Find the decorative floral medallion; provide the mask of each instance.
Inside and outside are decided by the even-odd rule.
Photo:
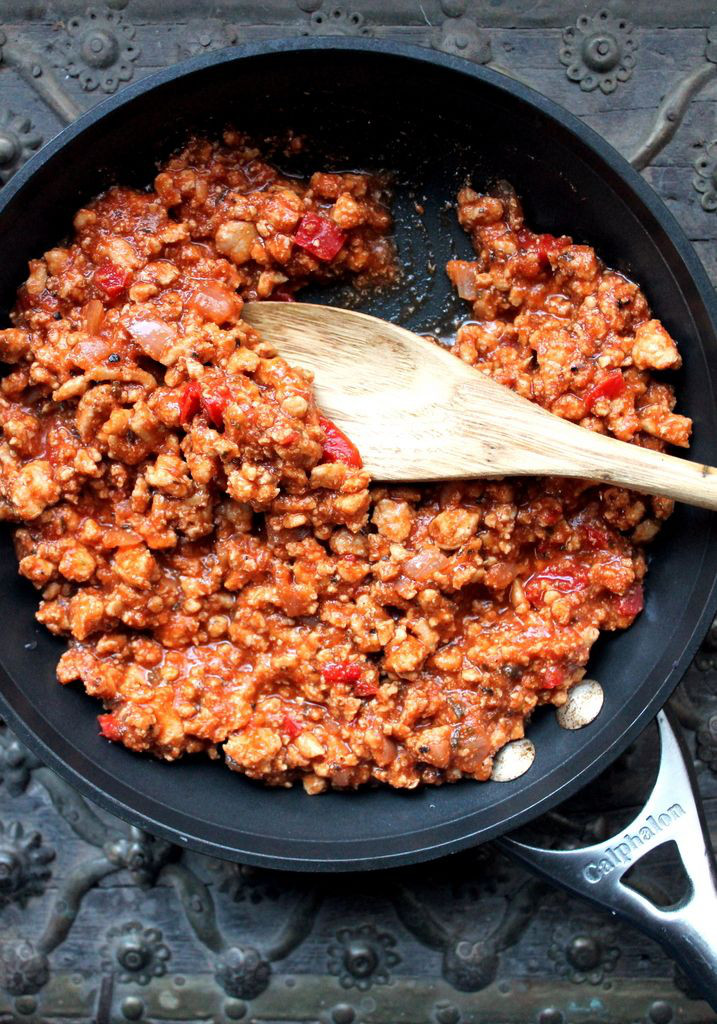
[[[485,64],[490,60],[492,55],[490,38],[486,32],[480,30],[475,20],[467,16],[447,17],[441,27],[434,30],[432,34],[431,41],[433,48],[449,54],[466,58],[480,64]]]
[[[567,78],[578,83],[583,91],[591,91],[599,88],[605,94],[613,92],[619,83],[627,81],[631,77],[635,62],[637,43],[633,35],[633,27],[627,20],[604,9],[592,17],[585,15],[578,17],[576,25],[566,28],[563,33],[563,45],[560,50],[560,62],[567,67]]]
[[[0,910],[12,901],[24,906],[30,896],[41,895],[52,872],[48,866],[55,856],[54,850],[44,844],[40,833],[35,831],[26,834],[21,823],[12,821],[6,829],[0,821]]]
[[[105,971],[116,971],[120,981],[147,985],[152,978],[164,975],[167,970],[167,963],[171,956],[170,950],[162,940],[162,932],[156,928],[143,926],[140,922],[132,921],[108,929],[106,943],[101,950],[102,966]]]
[[[320,9],[313,9],[308,26],[302,30],[301,35],[332,36],[330,35],[357,35],[366,36],[371,35],[371,29],[365,22],[363,15],[357,11],[348,10],[335,6],[325,12]]]
[[[373,925],[364,925],[356,929],[341,929],[337,934],[337,943],[329,947],[329,972],[337,976],[341,985],[345,988],[355,987],[364,991],[374,985],[384,985],[388,983],[391,969],[400,962],[400,957],[394,948],[397,940],[391,935],[377,930]]]
[[[22,115],[18,115],[6,108],[0,108],[0,182],[4,184],[41,144],[42,139],[35,131],[29,118]]]
[[[134,42],[135,27],[125,21],[122,14],[114,10],[101,11],[90,7],[85,17],[72,17],[67,21],[65,38],[49,46],[57,66],[62,66],[70,76],[78,79],[84,91],[93,91],[98,88],[107,93],[114,93],[121,82],[129,81],[133,74],[132,62],[139,56],[140,50]]]
[[[708,212],[714,212],[717,208],[717,140],[713,140],[702,147],[701,153],[694,162],[695,173],[692,180],[695,188],[701,195],[700,203],[703,209]]]

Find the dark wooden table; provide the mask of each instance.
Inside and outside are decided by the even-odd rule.
[[[190,855],[128,828],[92,807],[28,754],[5,727],[0,726],[0,1021],[203,1021],[320,1022],[324,1024],[550,1024],[707,1022],[716,1019],[658,947],[626,926],[536,881],[489,846],[454,859],[380,875],[321,877],[279,875]],[[717,276],[717,6],[683,0],[636,0],[619,3],[500,0],[353,0],[341,5],[325,0],[215,0],[113,0],[91,7],[68,0],[0,0],[0,181],[4,182],[37,149],[83,110],[131,81],[191,55],[247,41],[288,35],[353,34],[410,41],[483,63],[523,80],[572,110],[628,156],[667,203],[693,241],[714,281]],[[582,843],[609,834],[634,813],[654,774],[656,736],[650,730],[609,772],[544,824]],[[713,627],[672,701],[688,739],[712,831],[717,830],[717,624]],[[668,860],[654,867],[645,882],[657,896],[672,889],[678,869]]]

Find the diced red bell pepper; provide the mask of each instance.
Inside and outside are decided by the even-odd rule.
[[[346,684],[353,685],[357,683],[360,679],[362,674],[362,668],[360,664],[349,662],[340,662],[338,663],[330,663],[324,666],[322,670],[322,674],[325,681],[328,685]]]
[[[289,715],[285,714],[281,723],[281,731],[289,735],[290,739],[294,739],[303,731],[301,726]]]
[[[617,605],[618,615],[626,617],[634,617],[642,611],[644,607],[644,592],[642,583],[633,583],[626,594],[619,598]]]
[[[362,678],[363,669],[360,664],[349,662],[340,663],[328,663],[322,670],[322,674],[326,683],[332,686],[342,684],[352,686],[354,695],[361,698],[372,698],[379,692],[377,686],[373,681]]]
[[[565,682],[566,674],[563,668],[556,666],[551,666],[545,670],[542,681],[542,687],[545,689],[554,689],[560,687]]]
[[[607,529],[595,524],[588,523],[583,528],[583,536],[588,547],[594,550],[600,550],[608,548],[610,543],[610,535]]]
[[[309,212],[302,217],[294,237],[294,242],[300,247],[323,262],[328,262],[334,259],[343,246],[346,240],[346,234],[328,217],[317,213]]]
[[[356,696],[362,698],[371,698],[377,695],[378,689],[375,683],[369,680],[359,680],[354,686],[353,691]]]
[[[130,273],[125,269],[108,261],[101,264],[94,272],[93,279],[96,286],[101,289],[110,300],[118,298],[125,290],[130,278]]]
[[[359,451],[342,430],[330,420],[324,417],[320,417],[319,422],[326,435],[323,448],[323,461],[332,463],[337,462],[342,462],[352,467],[361,468],[363,464]]]
[[[349,662],[340,663],[330,663],[323,667],[322,674],[326,683],[333,686],[342,684],[352,686],[354,695],[361,698],[372,698],[379,692],[377,686],[373,681],[362,678],[363,670],[361,664]]]
[[[115,715],[111,713],[98,716],[98,721],[102,736],[111,741],[116,742],[120,740],[119,724]]]
[[[201,388],[197,381],[191,381],[185,386],[180,399],[180,423],[185,424],[189,422],[200,409],[201,399]]]
[[[221,386],[213,392],[209,394],[203,393],[200,400],[202,409],[210,422],[218,429],[224,428],[224,412],[228,404],[232,397],[229,389],[225,386]]]
[[[221,429],[224,424],[223,413],[232,397],[231,393],[227,387],[222,385],[208,394],[203,392],[198,382],[192,381],[185,386],[180,399],[180,421],[183,425],[193,418],[200,409],[204,412],[207,418],[217,429]]]
[[[591,410],[596,401],[603,397],[614,398],[621,394],[624,389],[625,385],[624,377],[620,370],[614,369],[608,373],[605,377],[589,390],[585,396],[585,404],[588,410]]]
[[[536,253],[541,264],[546,267],[550,261],[550,257],[556,255],[565,249],[571,244],[571,240],[566,236],[557,237],[548,233],[538,234],[523,228],[516,232],[517,241],[521,249],[525,251],[532,251]]]

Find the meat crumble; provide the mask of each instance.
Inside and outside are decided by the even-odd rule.
[[[353,444],[316,407],[310,374],[292,367],[240,317],[244,299],[292,299],[304,284],[348,278],[367,288],[396,278],[388,189],[380,175],[317,173],[306,179],[283,177],[245,136],[229,131],[220,144],[195,139],[159,171],[151,191],[115,187],[75,215],[73,240],[32,261],[8,329],[0,331],[0,359],[11,365],[0,386],[0,516],[13,523],[20,572],[41,591],[39,622],[71,642],[57,669],[61,683],[79,682],[105,706],[99,724],[106,739],[170,760],[192,752],[224,757],[229,767],[276,786],[301,781],[309,793],[376,782],[404,788],[490,776],[495,751],[523,734],[526,720],[539,704],[559,705],[582,675],[600,630],[626,629],[643,607],[644,549],[671,511],[672,502],[586,481],[528,478],[392,487],[372,483]],[[449,262],[447,276],[472,309],[453,346],[456,356],[561,417],[646,447],[687,446],[691,423],[674,412],[673,388],[651,374],[680,366],[678,350],[634,283],[603,265],[591,247],[527,229],[519,199],[501,184],[488,196],[463,187],[456,202],[459,220],[472,239],[476,260]]]

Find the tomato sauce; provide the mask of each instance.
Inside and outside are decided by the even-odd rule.
[[[77,680],[105,707],[97,723],[104,739],[171,760],[193,752],[223,757],[229,767],[276,786],[301,781],[309,793],[373,782],[406,788],[490,776],[493,754],[520,735],[537,704],[564,702],[570,687],[582,677],[599,631],[627,628],[644,605],[645,548],[671,510],[671,502],[585,481],[531,478],[388,487],[372,483],[350,438],[320,414],[308,375],[290,365],[241,318],[243,300],[293,299],[304,285],[346,279],[363,289],[399,280],[386,180],[379,175],[318,171],[306,179],[284,177],[247,137],[229,131],[221,143],[195,139],[162,167],[149,191],[115,187],[76,214],[72,241],[32,261],[9,327],[0,332],[0,357],[10,366],[0,385],[0,516],[13,524],[20,570],[40,591],[39,620],[70,643],[57,668],[61,683]],[[450,261],[446,272],[468,305],[454,347],[455,355],[559,416],[653,449],[688,444],[690,421],[675,412],[673,388],[651,373],[679,366],[678,350],[634,283],[603,265],[590,246],[529,230],[516,195],[505,187],[488,196],[465,187],[458,196],[457,217],[474,242],[475,260]]]

